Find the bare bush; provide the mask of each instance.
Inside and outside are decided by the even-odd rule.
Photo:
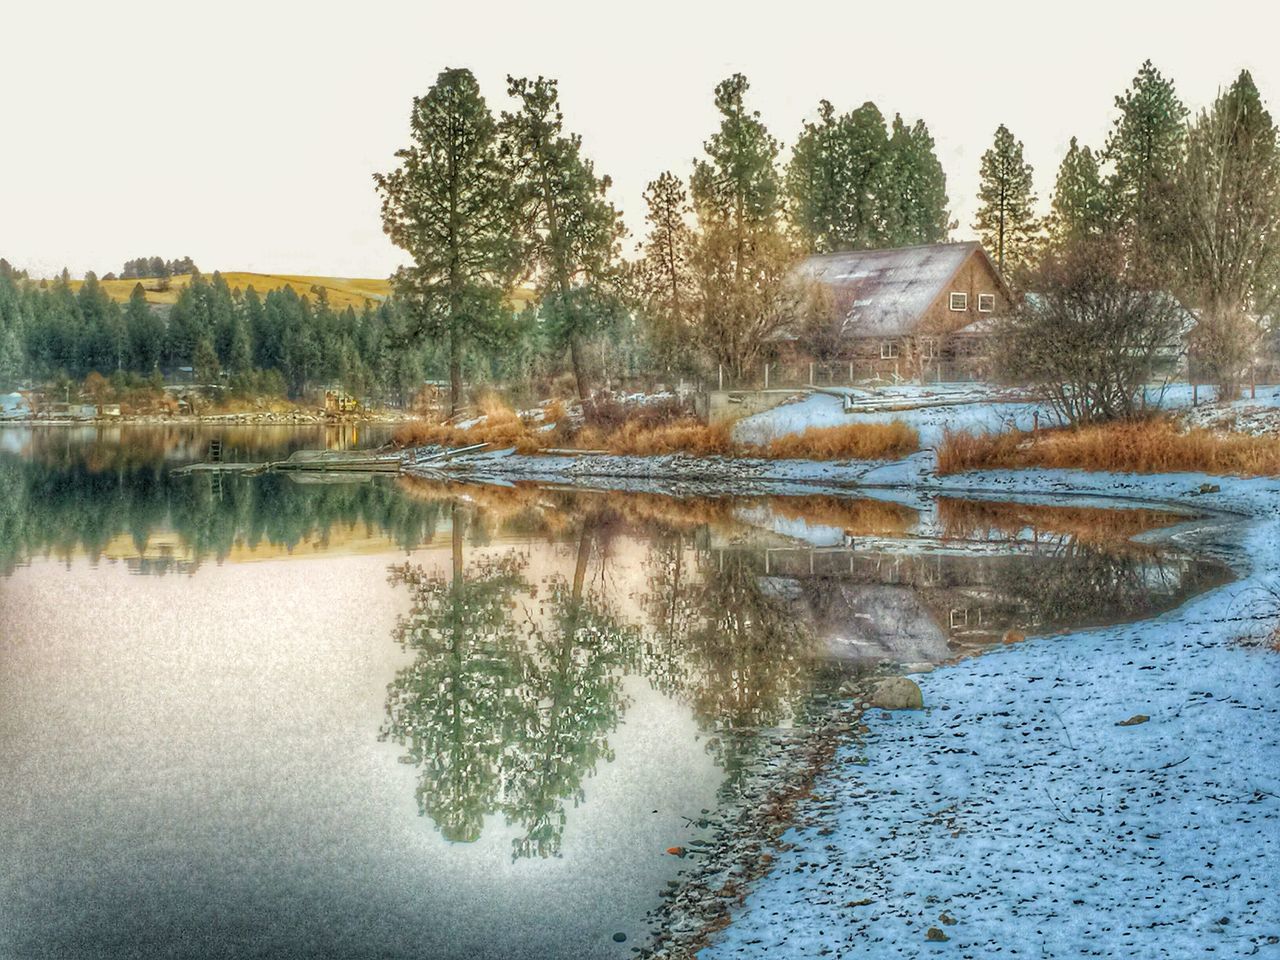
[[[1048,254],[1029,280],[1032,293],[999,327],[994,358],[997,374],[1005,381],[1030,387],[1068,423],[1085,423],[1132,418],[1142,412],[1143,386],[1176,353],[1187,314],[1175,298],[1155,284],[1133,274],[1115,237],[1088,237]]]

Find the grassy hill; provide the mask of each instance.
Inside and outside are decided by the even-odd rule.
[[[228,271],[221,274],[232,289],[246,290],[251,286],[261,295],[290,285],[300,295],[310,295],[313,287],[321,287],[326,291],[331,305],[339,311],[349,305],[360,311],[367,302],[375,305],[391,295],[391,284],[387,279],[265,274],[240,271]],[[122,303],[128,300],[136,283],[142,283],[149,304],[173,304],[182,288],[190,283],[191,275],[179,275],[169,279],[167,288],[157,279],[122,279],[102,281],[101,285],[111,298]],[[528,306],[534,298],[533,292],[524,286],[516,290],[512,298],[512,306],[518,310]],[[72,281],[72,288],[78,288],[83,281]]]
[[[329,277],[267,274],[237,271],[229,271],[221,274],[231,288],[246,290],[251,286],[260,294],[290,286],[300,295],[308,295],[314,286],[326,289],[330,304],[339,310],[349,305],[359,310],[367,303],[375,304],[387,298],[392,290],[387,279]],[[190,283],[191,275],[179,275],[169,279],[166,290],[162,281],[155,279],[122,279],[103,281],[102,286],[113,299],[123,303],[128,300],[136,283],[142,282],[149,304],[173,304],[181,289]],[[72,287],[78,287],[81,281],[72,281]]]

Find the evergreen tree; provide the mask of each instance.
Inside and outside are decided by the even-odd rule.
[[[984,153],[981,162],[979,196],[981,203],[974,226],[986,248],[994,254],[996,264],[1001,273],[1012,272],[1027,265],[1032,258],[1040,224],[1034,213],[1033,170],[1023,159],[1023,144],[1015,139],[1007,127],[1002,124],[997,129],[992,147]]]
[[[644,196],[647,206],[646,220],[650,227],[636,272],[638,290],[648,325],[653,358],[657,366],[666,370],[687,366],[688,312],[692,304],[691,258],[694,239],[689,220],[691,213],[687,192],[679,177],[667,170],[648,184]]]
[[[908,127],[899,114],[895,116],[887,146],[887,156],[882,181],[881,219],[884,245],[889,247],[944,242],[953,227],[949,218],[945,173],[936,155],[934,141],[922,119]]]
[[[457,411],[461,401],[461,366],[465,348],[470,342],[492,347],[504,341],[508,328],[507,298],[513,288],[519,264],[515,214],[509,182],[498,156],[496,125],[472,73],[462,68],[443,71],[425,96],[415,98],[410,121],[412,144],[396,153],[400,164],[394,171],[374,177],[382,199],[383,227],[391,240],[413,257],[413,264],[399,268],[394,278],[396,291],[410,311],[416,337],[429,336],[447,339],[452,410]]]
[[[542,294],[542,313],[557,341],[569,348],[578,394],[586,400],[590,394],[583,352],[583,340],[616,320],[623,313],[616,290],[621,278],[619,243],[625,232],[619,213],[605,197],[611,182],[607,176],[597,176],[591,161],[582,156],[580,135],[565,134],[556,81],[540,77],[536,80],[509,78],[509,94],[519,102],[515,112],[504,113],[502,123],[504,144],[515,180],[529,251],[537,270]]]
[[[1247,70],[1242,72],[1230,88],[1218,96],[1212,107],[1198,116],[1188,132],[1185,161],[1180,170],[1175,191],[1178,219],[1174,225],[1185,296],[1201,308],[1192,353],[1201,371],[1214,379],[1224,396],[1233,396],[1253,355],[1259,331],[1251,315],[1266,315],[1275,309],[1280,268],[1280,147],[1277,142],[1277,128]]]
[[[824,100],[819,107],[819,123],[807,123],[797,140],[786,173],[786,185],[792,219],[807,249],[819,253],[876,246],[884,239],[883,214],[888,137],[883,116],[873,102],[837,118],[832,104]]]
[[[1107,201],[1105,188],[1096,158],[1088,146],[1080,147],[1076,138],[1072,136],[1069,148],[1060,165],[1055,184],[1049,226],[1050,235],[1055,244],[1060,246],[1074,239],[1099,235],[1107,227]]]
[[[211,384],[217,381],[221,372],[216,352],[211,339],[207,336],[202,336],[197,342],[194,352],[193,363],[193,374],[196,384]]]
[[[790,324],[785,302],[788,291],[787,279],[796,254],[783,233],[781,218],[781,180],[775,163],[780,147],[761,121],[758,113],[747,109],[743,98],[750,84],[742,74],[736,74],[716,86],[715,101],[722,118],[719,129],[705,143],[706,158],[696,161],[690,186],[701,231],[693,258],[697,280],[696,333],[707,354],[741,378],[760,356],[770,335]]]
[[[1168,240],[1170,215],[1171,185],[1182,157],[1187,109],[1178,97],[1172,84],[1147,60],[1142,64],[1129,89],[1114,100],[1119,112],[1104,149],[1102,159],[1113,167],[1113,172],[1107,184],[1109,216],[1129,235],[1131,242],[1149,249]]]
[[[25,331],[21,294],[12,279],[13,273],[0,270],[0,389],[4,389],[17,382],[26,370],[28,365],[24,347]]]
[[[127,364],[129,369],[136,372],[149,373],[158,368],[163,354],[165,330],[163,319],[146,303],[145,292],[140,283],[135,283],[123,315],[125,335]]]

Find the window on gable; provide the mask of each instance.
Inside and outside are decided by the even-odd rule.
[[[895,340],[887,340],[881,342],[881,359],[895,359],[899,357],[899,343]]]
[[[967,304],[967,294],[960,292],[951,292],[949,304],[951,311],[965,311],[968,309]]]
[[[978,308],[979,312],[993,312],[995,307],[995,294],[978,294]]]

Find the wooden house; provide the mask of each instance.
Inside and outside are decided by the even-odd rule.
[[[823,340],[825,360],[851,365],[861,376],[906,379],[975,379],[986,375],[987,346],[995,321],[1013,307],[1013,295],[979,242],[960,242],[875,250],[862,250],[810,256],[797,267],[797,280],[819,285],[831,310],[831,328]],[[798,360],[807,350],[801,337],[791,341]]]

